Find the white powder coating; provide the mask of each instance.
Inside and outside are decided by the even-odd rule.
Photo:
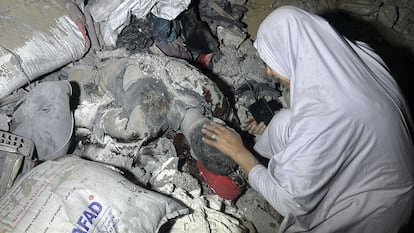
[[[116,74],[120,70],[124,70],[122,85],[123,90],[130,88],[138,81],[148,76],[155,76],[158,80],[155,84],[164,83],[176,102],[178,100],[186,104],[186,108],[193,108],[204,109],[204,114],[210,115],[214,112],[226,107],[226,100],[217,86],[197,69],[184,61],[161,56],[146,54],[139,54],[130,56],[121,50],[105,51],[92,54],[69,69],[70,80],[80,84],[80,102],[75,112],[76,126],[76,136],[88,139],[80,144],[76,152],[90,159],[118,166],[127,169],[134,174],[137,181],[144,185],[150,184],[153,189],[171,196],[184,203],[195,212],[179,219],[172,227],[171,232],[241,232],[246,229],[242,224],[246,225],[243,214],[244,209],[253,206],[254,202],[245,201],[241,207],[236,207],[234,203],[225,201],[216,195],[203,194],[201,186],[198,180],[187,173],[178,170],[178,158],[170,139],[162,137],[142,147],[143,139],[123,143],[116,139],[129,126],[138,126],[137,122],[144,120],[140,107],[134,108],[126,118],[119,117],[119,108],[112,105],[117,97],[108,92],[108,81],[111,75]],[[222,67],[217,74],[222,78],[233,79],[232,86],[236,86],[248,79],[262,79],[264,65],[258,61],[250,42],[242,38],[235,38],[235,41],[243,41],[238,47],[225,45],[221,48],[225,51],[225,58],[231,60],[232,67],[224,67],[227,60],[221,60]],[[207,103],[200,101],[206,96],[210,99]],[[137,128],[131,127],[136,131],[142,131]],[[234,69],[230,73],[225,69]],[[242,68],[235,68],[241,64]],[[225,76],[226,72],[232,76]],[[135,162],[136,167],[131,166]],[[160,96],[164,96],[163,91]]]
[[[96,61],[97,70],[85,68],[86,65],[74,66],[69,74],[69,80],[74,81],[80,86],[80,102],[74,114],[76,126],[90,130],[91,140],[103,144],[104,135],[128,141],[139,140],[147,140],[157,135],[160,130],[178,130],[186,110],[190,108],[195,108],[202,114],[211,118],[214,112],[219,112],[225,117],[232,116],[227,112],[229,109],[227,100],[219,89],[216,84],[186,62],[157,55],[141,54],[125,58],[103,62]],[[157,106],[155,110],[153,106]]]
[[[161,137],[155,141],[145,146],[135,145],[140,148],[139,153],[131,147],[113,140],[105,141],[104,145],[82,145],[82,148],[87,148],[89,158],[119,165],[130,170],[142,185],[150,184],[153,189],[173,197],[185,203],[194,212],[176,220],[170,231],[171,232],[243,232],[248,225],[251,232],[257,232],[255,224],[264,224],[264,219],[272,218],[252,199],[258,196],[248,196],[237,208],[234,203],[225,201],[216,195],[206,195],[202,193],[202,188],[198,180],[184,172],[179,171],[177,166],[178,158],[170,139]],[[100,106],[106,112],[111,112],[108,108],[111,101],[104,103],[102,101],[112,99],[106,94],[109,79],[104,75],[112,75],[122,66],[126,67],[123,76],[122,87],[125,91],[136,82],[150,74],[169,87],[175,99],[184,102],[189,106],[199,106],[201,101],[185,91],[190,90],[199,97],[203,97],[206,92],[210,93],[211,102],[207,106],[213,110],[220,109],[224,104],[225,100],[220,90],[197,69],[184,61],[157,55],[143,54],[128,56],[118,49],[109,54],[97,53],[104,62],[96,61],[94,66],[99,70],[89,69],[84,65],[75,65],[70,72],[70,79],[80,83],[81,89],[81,99],[80,104],[75,112],[75,116],[81,116],[98,121],[99,115],[93,105]],[[255,51],[250,41],[244,40],[237,50],[233,47],[227,49],[225,59],[231,59],[238,64],[236,60],[243,63],[243,69],[237,69],[234,75],[228,78],[233,79],[235,87],[249,79],[266,81],[264,77],[264,66],[255,56]],[[81,135],[94,135],[93,124],[82,124],[79,124]],[[259,229],[272,229],[277,230],[277,223],[274,219],[272,223],[274,227],[259,227]],[[128,119],[144,120],[131,112]],[[132,159],[129,155],[136,156],[136,167],[132,167]],[[95,87],[88,85],[92,83],[98,87],[97,91],[93,91]],[[124,150],[114,150],[114,148],[124,148]],[[247,208],[251,210],[245,217]],[[118,151],[130,151],[121,154]],[[248,54],[244,60],[240,58]],[[220,73],[220,77],[227,77]],[[78,121],[85,122],[85,118]],[[223,68],[228,70],[233,67]],[[89,114],[94,116],[85,117]],[[92,144],[97,142],[91,140]]]
[[[214,202],[216,197],[202,196],[193,198],[188,195],[184,190],[180,189],[176,189],[172,195],[177,199],[185,203],[191,208],[192,212],[180,218],[178,218],[172,227],[170,233],[184,233],[188,232],[207,233],[215,232],[226,233],[240,233],[245,232],[246,228],[235,218],[230,215],[214,209],[209,206],[209,202]]]
[[[136,232],[150,233],[155,232],[169,219],[187,213],[187,209],[173,199],[135,185],[116,172],[100,164],[73,157],[66,157],[56,161],[47,161],[33,169],[20,179],[7,194],[0,199],[0,232],[26,232],[30,233],[47,232]]]
[[[0,64],[2,76],[7,77],[0,79],[0,97],[4,97],[30,81],[35,79],[44,74],[56,69],[82,57],[89,48],[89,40],[86,35],[83,15],[74,3],[68,0],[59,1],[55,0],[23,1],[14,1],[4,0],[0,5],[0,9],[3,9],[0,22],[0,31],[5,32],[0,34]]]
[[[153,172],[165,178],[159,180],[159,184],[169,181],[164,186],[157,188],[160,192],[173,195],[177,199],[188,202],[191,207],[196,209],[195,213],[179,219],[173,226],[171,232],[226,232],[231,228],[221,223],[235,223],[226,219],[228,215],[237,217],[245,226],[249,227],[249,232],[256,232],[265,233],[278,231],[274,228],[270,228],[268,220],[270,216],[263,211],[263,201],[254,190],[250,189],[235,203],[220,202],[220,198],[209,196],[204,196],[196,191],[192,191],[184,183],[181,188],[175,185],[180,178],[180,172],[171,170],[170,166],[174,164],[174,159],[178,159],[172,147],[168,150],[169,140],[162,137],[159,144],[168,145],[163,149],[156,150],[160,154],[143,155],[140,151],[141,162],[138,167],[131,168],[131,170],[143,184],[149,183]],[[256,80],[264,78],[264,64],[259,61],[250,41],[241,34],[225,28],[225,31],[219,32],[219,37],[224,38],[221,50],[225,55],[213,68],[215,73],[230,86],[236,87],[246,80]],[[7,33],[1,33],[0,38],[0,76],[4,82],[0,82],[0,90],[7,90],[15,88],[11,84],[17,79],[25,83],[30,80],[20,64],[21,60],[18,54],[12,54],[8,48],[22,47],[27,40]],[[48,2],[57,4],[69,1],[61,0],[57,1],[45,0],[28,1],[24,0],[1,0],[0,5],[0,32],[11,32],[17,25],[8,23],[9,19],[14,15],[13,11],[25,12],[19,15],[28,18],[40,11],[47,10],[43,17],[48,17],[58,18],[62,13],[52,6],[47,6],[42,9],[32,10],[25,7],[29,1],[43,5]],[[88,148],[89,158],[124,167],[130,167],[133,159],[129,156],[138,153],[133,148],[133,142],[129,145],[120,143],[107,136],[102,141],[106,146],[102,148],[98,146]],[[100,107],[105,106],[113,101],[113,97],[106,95],[86,95],[86,100],[81,103],[75,113],[77,120],[76,136],[87,137],[91,135]],[[28,22],[37,22],[31,25],[25,24],[29,31],[50,28],[52,24],[58,21],[44,20],[29,18]],[[119,50],[113,51],[108,50],[96,53],[100,60],[126,57]],[[220,228],[210,226],[215,224],[208,215],[210,209],[221,210],[218,218]],[[239,118],[247,112],[244,105],[245,99],[239,97],[236,104]],[[130,80],[134,75],[141,76],[145,74],[134,71],[129,75],[125,75],[124,89],[128,88],[134,80]],[[356,3],[349,6],[355,9],[369,8],[377,3],[363,5]],[[91,70],[84,71],[85,76],[80,79],[86,79],[93,74]],[[121,6],[117,2],[128,2],[126,1],[109,1],[113,7]],[[197,76],[188,75],[190,82],[197,82]],[[48,34],[37,35],[37,42],[42,38],[48,38]],[[242,4],[246,1],[231,0],[232,3]],[[3,41],[7,41],[13,45],[4,47]],[[21,17],[13,21],[20,23],[25,19]],[[301,4],[296,1],[287,1],[294,5]],[[73,23],[67,23],[64,28],[72,27]],[[183,83],[187,88],[194,88],[188,83]],[[75,32],[73,39],[77,38],[80,34]],[[137,119],[138,114],[130,114],[135,117],[129,119]],[[115,10],[107,10],[107,13],[113,13]],[[43,62],[45,69],[49,63]],[[163,162],[163,154],[168,160]],[[384,16],[380,10],[379,17]],[[389,8],[381,7],[383,11]],[[141,147],[138,142],[135,147]],[[188,72],[184,70],[184,77]],[[93,139],[90,143],[97,143]],[[62,22],[67,19],[58,19]],[[284,3],[279,1],[276,5]],[[106,1],[94,1],[103,3]],[[312,4],[306,4],[310,8]],[[218,103],[221,97],[217,97]],[[389,20],[395,17],[388,17]],[[401,4],[409,1],[405,0]],[[85,100],[82,96],[80,100]],[[250,221],[250,226],[246,219]],[[76,2],[84,2],[80,0]]]
[[[56,19],[55,20],[56,27],[52,28],[46,32],[33,32],[33,35],[25,42],[23,46],[14,49],[14,53],[19,55],[22,62],[21,65],[29,77],[37,77],[45,73],[49,72],[70,62],[81,58],[88,48],[85,39],[86,39],[72,18],[65,15]]]

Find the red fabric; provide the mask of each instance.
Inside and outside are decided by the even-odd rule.
[[[204,67],[205,68],[209,68],[209,56],[211,56],[211,54],[200,54],[197,59],[197,63],[198,63]]]
[[[197,161],[197,165],[200,172],[200,174],[210,186],[215,193],[219,196],[225,199],[229,200],[233,200],[240,196],[242,191],[237,186],[235,182],[227,176],[223,176],[217,175],[209,171],[204,167],[200,161]]]

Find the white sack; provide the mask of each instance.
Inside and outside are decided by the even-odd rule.
[[[9,192],[0,199],[0,232],[31,232],[35,233],[42,232],[70,232],[74,233],[97,232],[137,232],[141,233],[158,232],[159,228],[169,219],[188,212],[188,209],[169,197],[140,187],[132,183],[118,173],[99,163],[89,161],[76,157],[66,157],[56,161],[47,161],[34,168],[17,181]]]
[[[118,35],[129,23],[131,14],[135,15],[138,18],[143,18],[150,12],[159,17],[169,20],[175,19],[182,11],[186,10],[191,1],[192,0],[184,0],[180,1],[170,0],[100,0],[93,2],[90,8],[90,13],[94,21],[99,24],[100,33],[103,37],[104,43],[108,46],[115,46]]]
[[[0,5],[0,93],[0,98],[4,97],[28,82],[42,75],[52,71],[82,57],[87,51],[90,45],[89,40],[86,34],[85,24],[83,15],[77,6],[71,0],[38,0],[34,1],[16,0],[1,0]]]

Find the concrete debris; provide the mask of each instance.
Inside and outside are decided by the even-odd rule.
[[[1,113],[0,116],[0,130],[5,131],[9,131],[9,123],[11,120],[11,116],[10,118],[7,114]]]
[[[281,221],[283,217],[276,212],[277,211],[272,210],[268,203],[266,202],[262,196],[252,189],[248,189],[244,195],[238,200],[237,199],[236,205],[238,208],[239,213],[238,214],[244,223],[244,225],[251,225],[247,223],[250,222],[257,232],[275,232],[278,226],[278,222],[282,222]]]
[[[309,11],[316,13],[323,13],[335,11],[341,11],[363,21],[361,22],[370,22],[381,31],[382,36],[389,40],[389,43],[408,48],[414,53],[414,16],[413,12],[414,8],[414,2],[409,0],[394,1],[374,0],[315,0],[311,1],[293,0],[278,0],[274,2],[273,7],[279,7],[285,5],[295,5]]]
[[[231,26],[235,26],[241,29],[247,27],[241,20],[245,13],[245,9],[238,5],[232,5],[229,1],[213,0],[214,1],[208,0],[199,0],[199,6],[200,16],[202,20],[208,23],[213,32],[217,31],[216,30],[217,26],[222,26],[226,27]]]
[[[187,194],[185,190],[178,188],[172,194],[173,197],[187,204],[192,211],[191,213],[182,217],[177,219],[169,230],[168,232],[175,233],[195,232],[206,233],[216,232],[229,233],[242,233],[247,232],[245,227],[241,224],[239,220],[221,210],[216,210],[217,206],[221,206],[220,201],[214,196],[208,196],[192,197]]]
[[[221,42],[223,46],[233,47],[236,49],[238,49],[243,41],[247,38],[247,34],[237,28],[233,27],[228,27],[226,28],[222,26],[218,26],[217,28],[217,32],[218,38]]]

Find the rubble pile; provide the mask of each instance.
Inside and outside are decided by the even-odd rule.
[[[90,49],[83,57],[68,65],[37,78],[35,82],[16,90],[2,106],[1,115],[8,123],[0,130],[9,131],[17,117],[15,109],[32,102],[23,98],[39,88],[38,93],[46,93],[47,88],[40,88],[44,84],[65,82],[69,81],[71,85],[70,96],[71,100],[70,109],[73,113],[74,130],[70,150],[64,145],[70,155],[112,166],[117,171],[139,186],[161,193],[185,204],[190,212],[169,221],[160,231],[165,232],[265,232],[278,226],[277,219],[271,214],[265,201],[254,191],[245,186],[247,192],[240,198],[241,202],[226,200],[216,195],[200,175],[194,161],[199,160],[211,171],[225,175],[239,171],[235,163],[214,149],[201,143],[201,125],[213,121],[239,126],[248,114],[247,107],[258,96],[252,96],[253,91],[257,93],[262,89],[252,88],[248,93],[236,91],[247,82],[261,83],[274,92],[269,98],[282,96],[273,88],[278,86],[276,82],[266,77],[264,64],[259,58],[240,21],[242,14],[230,16],[225,14],[225,9],[232,9],[231,3],[220,1],[207,1],[203,4],[209,7],[210,12],[202,17],[211,17],[215,24],[208,24],[213,35],[221,43],[210,63],[208,71],[191,61],[187,61],[166,56],[154,45],[150,33],[151,25],[147,18],[132,17],[126,20],[123,28],[116,36],[112,30],[109,38],[117,38],[116,48],[111,48],[113,44],[104,43],[104,34],[111,25],[105,24],[98,27],[97,22],[87,25],[89,32],[93,26],[96,36]],[[36,108],[54,113],[57,108],[47,101],[37,101]],[[78,2],[79,6],[88,16],[97,14],[97,6],[85,6],[83,2]],[[180,151],[176,139],[181,137],[185,150]],[[29,109],[25,107],[20,112]],[[47,123],[41,126],[47,128]],[[97,48],[96,42],[101,43]]]
[[[313,0],[309,1],[297,0],[273,0],[271,6],[274,7],[279,7],[285,5],[294,5],[311,12],[321,14],[334,11],[342,12],[363,22],[367,22],[376,27],[384,38],[391,44],[409,49],[412,54],[414,51],[414,13],[414,2],[409,0],[327,0]]]

